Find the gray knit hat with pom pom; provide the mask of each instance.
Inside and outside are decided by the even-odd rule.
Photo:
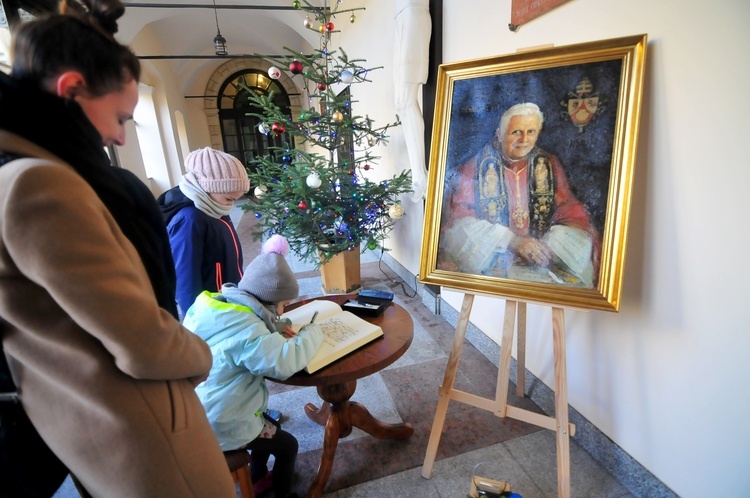
[[[297,298],[299,293],[299,286],[296,278],[285,258],[289,250],[288,241],[280,235],[274,234],[263,244],[261,254],[254,259],[246,268],[243,276],[238,284],[238,288],[251,294],[261,301],[275,304],[279,302]]]

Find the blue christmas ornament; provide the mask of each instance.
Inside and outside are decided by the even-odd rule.
[[[262,214],[258,212],[256,212],[255,215],[256,219],[260,219],[262,216]]]

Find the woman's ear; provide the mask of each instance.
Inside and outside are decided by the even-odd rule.
[[[84,77],[80,72],[74,71],[66,71],[59,76],[55,82],[55,86],[54,91],[58,96],[66,99],[75,97],[82,94],[86,84]]]

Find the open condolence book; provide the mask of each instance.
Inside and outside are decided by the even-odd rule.
[[[307,373],[312,373],[383,335],[382,329],[378,326],[368,322],[350,312],[344,311],[336,302],[325,300],[315,300],[283,314],[280,318],[290,318],[294,331],[298,331],[301,327],[310,322],[314,314],[318,312],[315,322],[319,324],[325,337],[322,345],[305,369]]]

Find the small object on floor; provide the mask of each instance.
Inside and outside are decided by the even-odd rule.
[[[514,498],[520,496],[511,492],[510,484],[509,483],[475,475],[472,477],[470,489],[468,496],[470,498],[505,498],[515,494]]]
[[[280,422],[282,415],[282,414],[279,410],[271,409],[266,409],[264,413],[270,418],[276,422]]]
[[[256,497],[257,498],[268,492],[272,490],[273,486],[272,477],[272,471],[269,471],[260,479],[253,483],[253,487]]]

